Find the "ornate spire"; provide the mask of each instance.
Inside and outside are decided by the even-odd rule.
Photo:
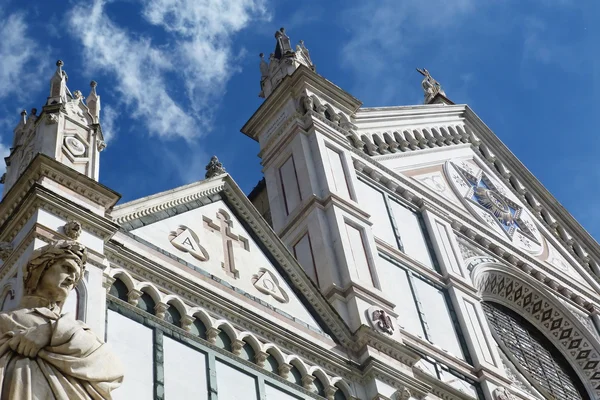
[[[62,60],[58,60],[56,63],[57,69],[50,81],[50,96],[49,96],[46,104],[49,105],[61,103],[65,103],[67,100],[67,92],[66,83],[68,79],[67,73],[61,69],[64,64]]]
[[[275,32],[275,37],[277,42],[274,54],[275,58],[280,59],[289,54],[293,54],[294,52],[292,48],[290,43],[290,39],[285,32],[285,28],[281,27],[280,30]]]
[[[275,34],[276,44],[274,52],[270,56],[268,62],[264,59],[264,54],[260,53],[261,91],[258,96],[265,98],[269,96],[285,76],[290,75],[302,64],[314,71],[315,67],[310,58],[308,50],[302,41],[293,49],[289,37],[286,33],[284,28],[280,28]]]
[[[439,93],[445,97],[445,93],[442,88],[439,82],[434,79],[430,74],[428,70],[423,68],[424,69],[417,68],[417,71],[425,77],[422,81],[422,87],[424,91],[424,95],[425,99],[424,104],[429,104]]]
[[[98,96],[96,92],[97,82],[92,80],[90,83],[91,90],[88,96],[87,101],[87,106],[95,124],[99,124],[100,110],[101,109],[100,102],[100,96]]]
[[[226,173],[226,171],[222,164],[218,159],[217,156],[212,156],[210,161],[205,168],[207,172],[206,171],[205,178],[208,179]]]

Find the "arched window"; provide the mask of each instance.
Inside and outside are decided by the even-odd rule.
[[[255,352],[253,348],[249,343],[245,342],[241,350],[240,357],[245,360],[252,362],[256,361],[255,360]]]
[[[316,393],[319,395],[324,397],[325,395],[325,386],[321,380],[317,377],[316,376],[313,382],[313,385],[315,389],[315,393]]]
[[[228,351],[232,350],[231,344],[231,340],[227,333],[223,331],[221,331],[218,335],[216,339],[215,345],[218,347]]]
[[[143,291],[142,290],[143,293],[138,300],[137,307],[151,314],[155,314],[155,302],[151,296],[147,293]]]
[[[272,354],[268,353],[269,354],[266,360],[264,365],[264,369],[275,374],[279,374],[279,364],[277,360]]]
[[[579,378],[566,359],[542,333],[527,320],[508,308],[496,303],[484,302],[483,307],[487,318],[501,347],[512,357],[515,364],[527,379],[539,390],[557,399],[566,400],[591,400]]]
[[[165,314],[164,320],[176,326],[180,327],[181,325],[181,315],[177,308],[173,304],[169,304],[169,306]]]
[[[200,319],[196,318],[193,322],[190,327],[190,333],[201,338],[206,339],[206,333],[207,329],[205,325]]]
[[[288,381],[296,384],[302,386],[302,375],[300,371],[296,366],[292,364],[292,368],[291,368],[287,378]]]
[[[335,400],[347,400],[347,398],[345,394],[344,393],[341,388],[337,388],[339,389],[335,392],[334,399]]]
[[[120,299],[124,301],[128,301],[128,294],[129,290],[124,282],[118,278],[116,278],[109,291],[109,294]]]

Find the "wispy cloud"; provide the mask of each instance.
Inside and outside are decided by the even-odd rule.
[[[4,145],[0,142],[0,176],[6,172],[6,167],[4,162],[4,158],[8,156],[10,154],[9,147]]]
[[[102,112],[101,119],[102,132],[104,137],[105,142],[109,142],[113,140],[117,134],[117,125],[116,121],[119,116],[119,114],[115,108],[111,106],[103,106],[101,112]]]
[[[69,19],[73,35],[82,41],[87,66],[93,70],[113,75],[117,81],[116,89],[122,102],[135,111],[132,115],[143,123],[150,134],[165,138],[181,137],[189,141],[210,130],[213,109],[224,93],[226,84],[231,75],[237,71],[236,59],[232,52],[231,38],[254,19],[266,16],[262,0],[208,0],[204,1],[142,0],[140,12],[149,23],[164,30],[166,45],[159,45],[139,32],[131,32],[117,25],[106,11],[106,1],[94,0],[92,4],[75,6]],[[172,86],[185,87],[185,96],[178,93]]]
[[[473,0],[444,1],[436,2],[435,8],[428,2],[382,0],[376,4],[362,2],[345,13],[345,27],[350,27],[350,34],[342,50],[342,57],[345,64],[357,77],[356,88],[364,87],[376,77],[382,82],[376,89],[367,93],[377,97],[378,102],[386,103],[403,90],[397,86],[397,77],[400,72],[414,71],[415,64],[407,67],[405,57],[416,49],[414,47],[428,39],[422,35],[430,35],[432,30],[439,31],[460,24],[461,19],[473,11],[477,2]]]
[[[0,9],[0,18],[3,22],[0,28],[0,70],[0,99],[10,96],[22,101],[30,91],[38,88],[41,83],[39,79],[39,72],[48,65],[38,60],[45,60],[43,49],[28,34],[28,27],[24,13],[15,13],[4,16]]]

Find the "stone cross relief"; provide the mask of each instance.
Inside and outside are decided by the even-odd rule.
[[[228,213],[223,210],[218,210],[216,218],[217,216],[218,223],[213,222],[213,220],[205,216],[203,216],[204,227],[212,232],[216,232],[220,234],[222,238],[224,259],[221,264],[222,268],[226,273],[228,275],[236,279],[239,279],[239,272],[236,268],[233,250],[234,246],[240,247],[249,252],[249,244],[248,239],[236,234],[232,232],[233,223]]]

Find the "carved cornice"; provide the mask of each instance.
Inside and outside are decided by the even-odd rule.
[[[136,200],[116,206],[111,213],[112,218],[118,223],[121,224],[128,222],[182,205],[206,198],[207,202],[202,204],[207,204],[218,198],[214,196],[223,190],[224,184],[220,178],[214,180],[197,182],[174,189]]]
[[[119,200],[120,195],[90,178],[43,154],[38,154],[29,165],[18,180],[4,197],[0,205],[0,225],[3,225],[20,205],[21,201],[29,192],[33,185],[38,184],[45,186],[43,182],[44,178],[48,179],[58,184],[63,187],[66,192],[71,191],[77,195],[81,196],[94,205],[103,207],[106,210],[112,207]]]
[[[93,234],[107,241],[118,229],[117,225],[102,216],[95,214],[75,203],[62,197],[51,190],[36,183],[31,186],[29,190],[21,199],[0,229],[0,238],[4,241],[11,242],[22,228],[38,209],[42,209],[67,221],[74,220],[78,221],[84,230]]]

